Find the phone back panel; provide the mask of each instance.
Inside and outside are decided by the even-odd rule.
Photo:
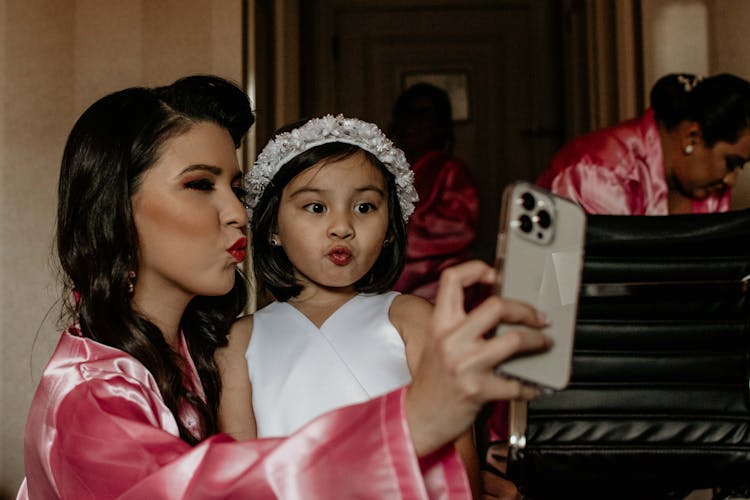
[[[504,192],[497,251],[497,266],[500,271],[497,290],[500,296],[528,303],[544,313],[550,323],[543,331],[553,339],[553,346],[547,352],[525,354],[505,362],[498,367],[498,372],[547,388],[562,389],[569,382],[583,253],[586,220],[584,211],[575,203],[526,182],[517,182],[508,186]],[[510,328],[518,328],[511,325],[502,325],[495,331],[498,335]]]

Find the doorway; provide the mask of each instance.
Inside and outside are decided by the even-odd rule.
[[[561,115],[564,81],[561,62],[563,53],[560,2],[553,0],[426,1],[374,0],[312,0],[301,3],[302,79],[302,115],[341,113],[374,122],[385,130],[389,125],[391,109],[399,93],[419,75],[454,76],[462,83],[467,102],[455,124],[455,153],[469,165],[477,181],[480,193],[481,223],[475,250],[477,257],[493,262],[502,190],[509,182],[520,179],[534,181],[563,141]]]

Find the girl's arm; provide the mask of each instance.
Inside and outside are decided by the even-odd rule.
[[[253,322],[252,316],[247,316],[237,321],[233,326],[228,337],[228,345],[217,350],[214,357],[220,373],[222,385],[218,416],[219,431],[226,433],[239,440],[257,438],[257,432],[252,403],[252,388],[245,355],[252,332]]]
[[[389,311],[390,319],[401,335],[404,341],[406,349],[407,362],[412,376],[416,372],[428,334],[429,321],[433,311],[433,305],[423,298],[412,295],[402,294],[395,298]],[[456,450],[460,456],[466,471],[474,498],[481,498],[481,483],[479,459],[474,440],[473,428],[470,428],[457,439],[454,443]]]

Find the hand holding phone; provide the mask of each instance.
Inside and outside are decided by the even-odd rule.
[[[544,352],[521,355],[497,366],[497,373],[519,379],[547,389],[563,389],[569,382],[583,256],[586,218],[583,210],[575,203],[529,183],[519,181],[508,186],[504,192],[500,218],[496,262],[499,276],[496,291],[500,296],[528,303],[546,315],[549,322],[544,332],[553,339],[552,348]],[[502,325],[495,330],[500,335],[509,328],[521,328],[516,326]]]

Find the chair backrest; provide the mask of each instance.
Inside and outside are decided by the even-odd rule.
[[[589,216],[571,383],[565,390],[542,397],[528,405],[512,404],[508,474],[527,498],[662,498],[687,494],[690,490],[716,487],[743,492],[750,487],[750,331],[748,327],[748,291],[750,275],[750,211],[657,217]]]

